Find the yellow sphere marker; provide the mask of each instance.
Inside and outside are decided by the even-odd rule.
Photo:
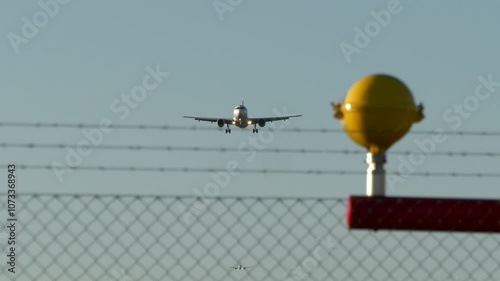
[[[382,167],[385,162],[385,153],[393,144],[404,136],[414,123],[423,119],[423,108],[421,104],[417,106],[409,89],[403,82],[392,76],[384,74],[372,74],[364,77],[355,82],[348,91],[342,103],[331,103],[334,111],[334,117],[341,120],[344,130],[351,139],[368,150],[367,161],[369,165],[367,179],[367,195],[384,195],[385,183],[385,172]]]

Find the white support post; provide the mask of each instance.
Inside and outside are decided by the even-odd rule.
[[[384,153],[377,154],[367,153],[366,162],[368,163],[367,176],[367,191],[366,189],[367,196],[385,196],[385,171],[383,167],[384,163],[386,162],[386,158]]]

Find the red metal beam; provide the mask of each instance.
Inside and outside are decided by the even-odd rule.
[[[347,225],[349,229],[394,230],[444,231],[490,232],[500,232],[500,200],[456,199],[421,198],[405,197],[401,198],[376,196],[372,197],[362,196],[350,196],[347,203],[347,209],[346,213]]]

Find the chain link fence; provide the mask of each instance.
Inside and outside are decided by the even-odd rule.
[[[228,280],[279,280],[288,281],[317,280],[500,280],[500,235],[487,233],[424,232],[347,230],[345,217],[346,203],[345,199],[249,198],[206,198],[161,196],[49,195],[23,194],[17,197],[16,260],[16,274],[8,272],[6,262],[7,238],[5,230],[1,243],[0,280],[44,281],[65,280],[91,281],[102,280],[183,280],[223,281]],[[6,196],[2,195],[0,199],[1,218],[7,222]],[[252,267],[246,270],[231,269],[239,264]]]

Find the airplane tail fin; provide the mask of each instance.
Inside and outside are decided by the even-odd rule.
[[[241,106],[242,105],[244,105],[244,99],[242,98]]]

